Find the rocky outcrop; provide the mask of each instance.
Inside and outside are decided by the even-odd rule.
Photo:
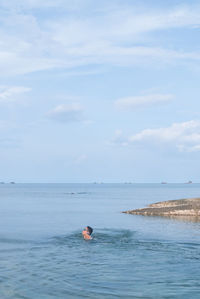
[[[200,198],[191,198],[189,199],[172,200],[168,201],[160,202],[152,204],[145,208],[126,211],[123,212],[123,213],[139,215],[154,216],[163,216],[170,217],[177,216],[175,217],[182,216],[199,218],[200,221]]]

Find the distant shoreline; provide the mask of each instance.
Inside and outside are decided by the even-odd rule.
[[[0,186],[1,185],[7,184],[5,185],[12,184],[79,184],[98,185],[123,185],[127,186],[134,185],[159,185],[163,187],[165,187],[169,185],[184,185],[188,186],[196,185],[200,185],[200,182],[191,182],[193,183],[185,182],[153,182],[155,183],[149,182],[134,182],[130,183],[124,182],[54,182],[56,181],[48,182],[32,182],[14,181],[6,181],[6,180],[0,182]]]

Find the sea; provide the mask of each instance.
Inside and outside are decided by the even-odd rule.
[[[200,298],[200,222],[194,219],[153,217],[125,214],[121,211],[144,207],[148,204],[161,201],[195,197],[200,197],[200,184],[0,184],[0,299],[65,299],[88,298],[92,299],[133,298],[176,298],[185,299]],[[90,225],[93,229],[93,239],[88,242],[83,239],[81,233],[84,227]]]

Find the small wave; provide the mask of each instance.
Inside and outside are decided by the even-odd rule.
[[[104,243],[112,243],[110,244],[119,243],[128,243],[132,241],[133,240],[132,238],[134,234],[135,233],[129,230],[122,230],[108,229],[104,229],[96,232],[94,236],[94,240],[95,242]]]
[[[180,243],[176,243],[187,248],[191,248],[189,249],[195,248],[199,248],[200,246],[200,244],[199,243],[195,243],[191,242],[193,243],[185,242],[178,242]]]
[[[87,192],[79,192],[76,194],[84,194],[82,195],[86,194],[90,194]]]
[[[90,193],[86,192],[66,192],[63,194],[68,195],[86,195]]]
[[[50,242],[51,243],[57,245],[64,245],[71,244],[79,242],[83,239],[82,236],[83,235],[79,232],[74,232],[74,233],[66,235],[60,236],[55,236],[49,240]]]
[[[96,229],[92,237],[93,237],[91,241],[86,241],[84,240],[80,231],[72,233],[67,235],[61,236],[54,236],[54,237],[50,239],[50,243],[56,245],[68,245],[72,246],[88,244],[102,244],[100,245],[107,244],[112,244],[110,245],[119,244],[124,244],[131,243],[134,232],[127,230],[104,229],[103,229]]]
[[[31,240],[15,239],[10,238],[0,237],[0,243],[11,244],[15,244],[13,245],[18,244],[23,244],[21,245],[26,244],[31,244],[35,243]]]

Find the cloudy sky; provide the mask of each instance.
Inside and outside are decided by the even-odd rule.
[[[184,182],[190,180],[200,182],[200,49],[200,1],[160,0],[56,0],[41,1],[37,0],[0,0],[0,157],[0,181],[35,182],[162,182]]]

